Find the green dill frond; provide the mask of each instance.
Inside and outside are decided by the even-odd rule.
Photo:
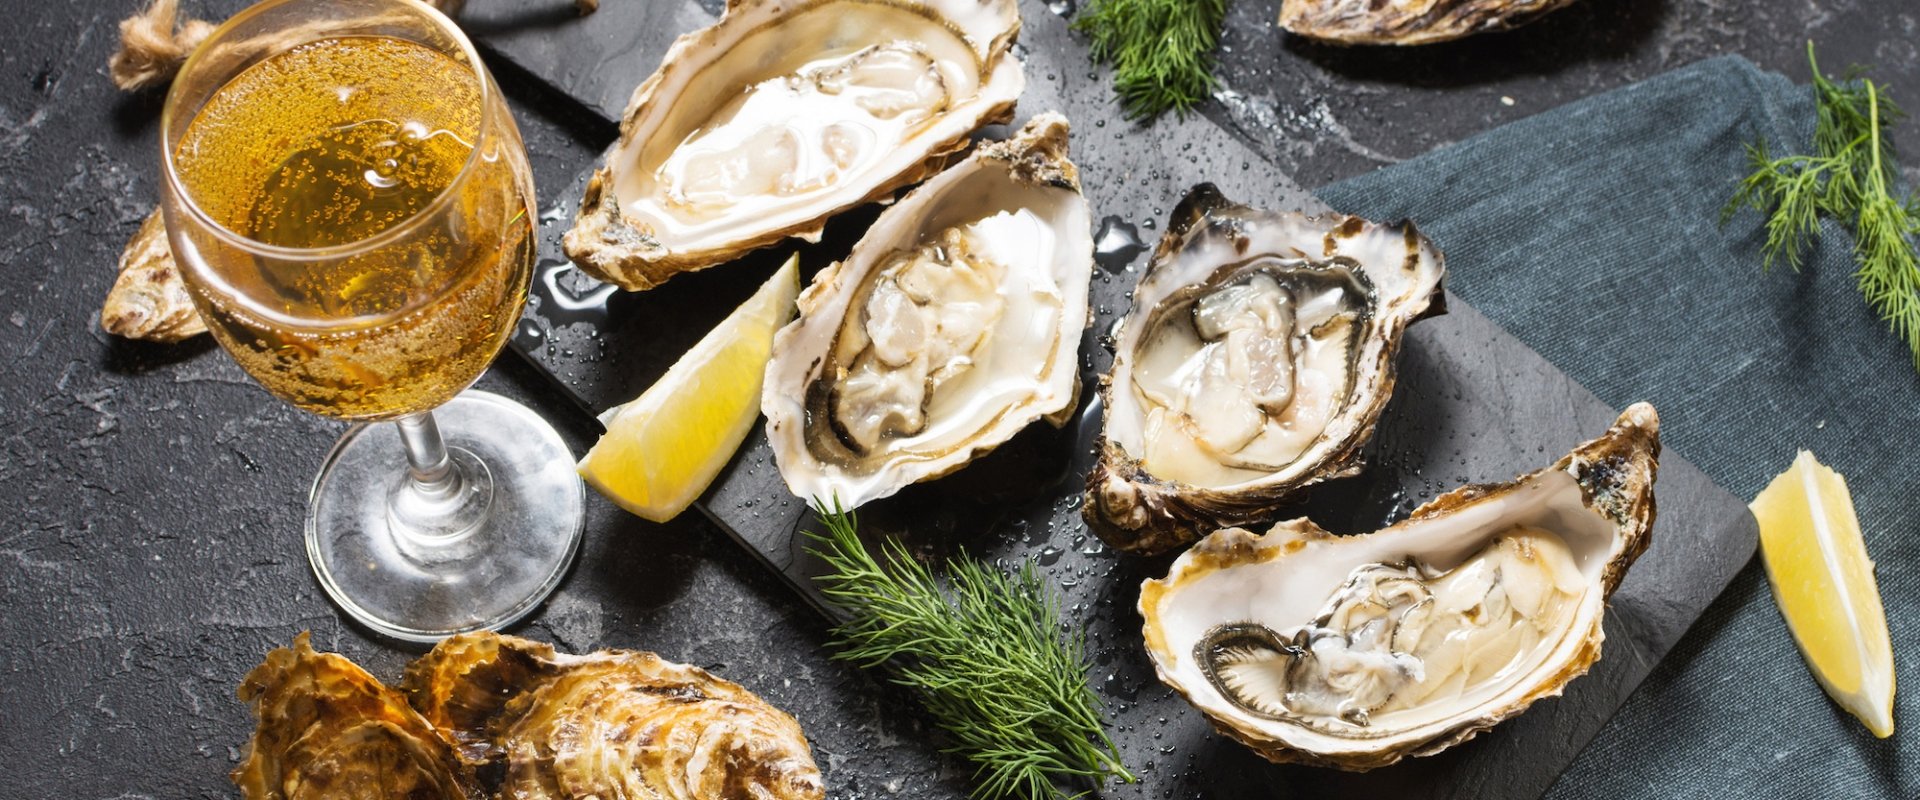
[[[1920,235],[1920,201],[1913,196],[1898,199],[1891,193],[1898,180],[1891,142],[1882,134],[1905,115],[1855,66],[1836,82],[1820,72],[1811,41],[1807,46],[1817,110],[1813,154],[1773,158],[1764,142],[1747,146],[1752,170],[1723,209],[1722,224],[1741,208],[1752,208],[1765,215],[1764,269],[1783,256],[1797,272],[1805,248],[1819,236],[1821,218],[1831,218],[1852,228],[1855,238],[1856,282],[1869,305],[1909,347],[1916,369],[1920,369],[1920,256],[1916,255],[1914,236]]]
[[[1209,96],[1218,83],[1212,71],[1227,0],[1091,0],[1073,21],[1073,28],[1090,36],[1094,60],[1114,64],[1115,88],[1128,117],[1148,120],[1170,110],[1184,113]]]
[[[1061,784],[1117,779],[1134,782],[1106,731],[1102,705],[1088,684],[1083,636],[1061,637],[1058,604],[1031,560],[1012,573],[963,555],[946,563],[944,582],[895,540],[886,540],[877,557],[859,537],[856,517],[836,504],[830,511],[817,499],[813,506],[827,533],[808,533],[830,571],[816,578],[826,596],[848,616],[834,631],[835,658],[867,667],[887,666],[895,683],[912,689],[949,739],[948,750],[970,760],[976,767],[975,796],[984,799],[1063,800],[1070,796]]]

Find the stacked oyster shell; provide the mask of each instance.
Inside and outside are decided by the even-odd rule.
[[[1011,51],[1021,25],[1014,0],[731,0],[717,24],[678,38],[655,73],[638,87],[623,117],[619,141],[589,183],[564,248],[577,265],[594,276],[632,290],[648,289],[680,272],[716,265],[792,236],[817,242],[824,222],[836,213],[877,200],[940,170],[982,125],[1009,121],[1025,81],[1019,60]]]
[[[669,662],[651,653],[616,650],[569,657],[535,641],[478,632],[447,639],[408,668],[403,692],[390,689],[342,656],[314,652],[305,633],[289,648],[276,649],[245,679],[239,695],[253,705],[258,723],[245,760],[231,775],[246,799],[460,800],[494,796],[533,800],[579,800],[620,797],[684,800],[731,797],[771,800],[821,800],[825,789],[806,740],[796,720],[746,690],[695,667]]]
[[[648,652],[604,651],[581,656],[563,655],[546,644],[490,633],[453,636],[408,668],[403,685],[416,709],[455,746],[462,760],[481,774],[500,774],[499,795],[527,800],[639,797],[678,800],[735,797],[775,800],[817,800],[825,796],[822,780],[800,726],[792,717],[739,686],[696,667],[675,663]]]
[[[301,633],[290,648],[278,648],[246,676],[237,694],[252,705],[258,722],[244,760],[230,775],[243,797],[250,800],[344,798],[365,799],[403,797],[424,800],[458,800],[479,796],[478,785],[446,741],[398,694],[342,656],[314,652],[308,633]]]

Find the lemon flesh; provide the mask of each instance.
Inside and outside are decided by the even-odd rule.
[[[1791,466],[1763,490],[1749,506],[1759,525],[1763,557],[1777,603],[1815,678],[1837,704],[1859,719],[1878,738],[1893,733],[1892,705],[1895,681],[1889,632],[1875,578],[1844,477],[1818,462],[1810,452],[1802,450]]]
[[[775,332],[792,318],[799,287],[796,258],[790,258],[759,290],[670,367],[664,376],[636,399],[607,411],[600,417],[607,431],[578,464],[579,475],[602,495],[628,511],[658,523],[678,515],[703,493],[736,451],[758,417],[762,383]]]

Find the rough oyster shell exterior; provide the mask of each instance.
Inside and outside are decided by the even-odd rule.
[[[127,338],[176,343],[208,331],[195,307],[171,251],[161,212],[157,208],[145,220],[128,243],[119,261],[118,275],[100,312],[100,326],[108,333]]]
[[[492,632],[454,636],[408,667],[404,685],[415,708],[455,746],[463,762],[485,773],[502,775],[501,796],[531,800],[600,797],[653,797],[669,800],[746,797],[774,800],[819,800],[825,796],[822,781],[801,728],[793,718],[742,687],[696,667],[670,662],[652,653],[612,650],[580,656],[561,655],[548,645]]]
[[[1295,34],[1333,43],[1353,45],[1417,45],[1449,41],[1480,33],[1504,30],[1522,25],[1540,16],[1569,4],[1574,0],[1388,0],[1384,3],[1373,0],[1283,0],[1278,20],[1279,27]]]
[[[290,648],[278,648],[245,677],[237,695],[253,707],[258,725],[241,764],[230,776],[247,800],[318,798],[413,798],[417,800],[457,800],[481,796],[470,772],[430,724],[407,704],[406,699],[342,656],[314,652],[308,633],[301,633]]]

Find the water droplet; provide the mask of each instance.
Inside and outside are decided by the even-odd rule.
[[[1112,272],[1120,272],[1145,249],[1136,227],[1117,216],[1110,215],[1103,218],[1095,239],[1095,260],[1102,268]]]

